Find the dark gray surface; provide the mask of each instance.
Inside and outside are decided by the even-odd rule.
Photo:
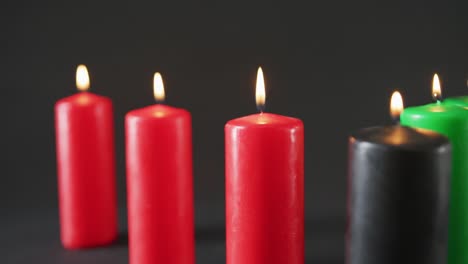
[[[23,212],[11,212],[0,221],[0,255],[2,264],[23,264],[38,263],[61,264],[113,264],[128,263],[128,257],[127,238],[125,230],[125,221],[124,212],[121,210],[121,230],[119,240],[112,246],[105,248],[98,248],[85,250],[69,251],[63,249],[60,244],[58,227],[58,218],[56,210],[30,210]],[[344,252],[344,226],[343,219],[314,219],[306,222],[306,263],[315,264],[342,264]],[[196,236],[196,255],[198,264],[216,264],[225,263],[225,251],[224,230],[223,226],[206,226],[197,223]]]

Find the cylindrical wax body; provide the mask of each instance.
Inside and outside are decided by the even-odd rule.
[[[175,264],[194,264],[194,247],[193,196],[191,119],[190,113],[182,109],[161,105],[155,105],[129,112],[126,116],[125,124],[126,130],[126,151],[128,203],[129,245],[130,264],[152,264],[156,263]]]
[[[239,118],[229,121],[225,127],[226,175],[226,226],[227,264],[304,264],[304,189],[303,124],[299,119],[264,113]]]
[[[436,103],[423,106],[405,108],[401,116],[401,123],[404,125],[432,130],[445,135],[449,138],[452,144],[452,167],[449,221],[449,264],[453,264],[468,263],[468,190],[468,111],[460,107],[443,103]]]
[[[114,135],[112,103],[110,99],[87,92],[83,92],[60,100],[55,104],[55,118],[58,176],[59,206],[61,230],[61,240],[64,247],[72,249],[98,246],[110,243],[117,238],[117,211],[115,171]]]
[[[439,134],[425,130],[419,130],[398,126],[366,128],[351,136],[349,143],[349,163],[347,249],[347,264],[391,264],[400,263],[441,264],[446,263],[447,231],[451,153],[451,149],[448,139]]]

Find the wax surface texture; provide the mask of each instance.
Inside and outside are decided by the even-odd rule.
[[[468,106],[468,96],[459,96],[461,97],[456,97],[448,98],[444,100],[444,103],[450,105],[456,105],[461,107],[465,107],[466,110]]]
[[[127,193],[128,199],[129,243],[130,264],[152,264],[156,263],[179,264],[193,264],[195,260],[193,209],[192,145],[191,128],[191,114],[185,110],[163,105],[155,105],[131,111],[126,116],[125,124],[126,132]]]
[[[57,150],[58,182],[61,240],[64,247],[72,249],[98,246],[109,244],[117,238],[117,211],[115,171],[114,135],[113,112],[112,103],[110,99],[87,92],[82,92],[58,101],[55,106],[56,145]]]
[[[453,149],[450,204],[449,235],[449,264],[468,263],[468,111],[460,107],[443,102],[421,106],[405,108],[401,116],[401,123],[404,125],[432,130],[445,135],[450,139]]]
[[[304,156],[303,136],[304,131],[302,122],[298,119],[273,114],[263,113],[240,118],[229,121],[225,127],[226,167],[226,224],[227,264],[304,264]]]
[[[451,147],[446,137],[428,130],[419,130],[398,126],[368,128],[359,131],[350,137],[349,142],[348,215],[346,257],[346,264],[392,264],[399,263],[442,264],[447,262],[447,232],[451,155]]]

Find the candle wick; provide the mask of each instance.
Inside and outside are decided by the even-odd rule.
[[[265,109],[265,105],[257,105],[257,110],[261,113],[259,114],[263,114],[263,113]]]
[[[434,102],[439,103],[441,103],[443,99],[442,98],[441,94],[435,93],[432,95]]]

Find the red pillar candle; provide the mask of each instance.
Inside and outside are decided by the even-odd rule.
[[[126,116],[125,123],[126,132],[128,207],[130,264],[194,264],[193,184],[192,169],[191,117],[189,111],[160,104],[157,104],[129,112]],[[164,97],[163,83],[160,74],[156,73],[154,79],[155,98],[160,102]]]
[[[304,260],[304,192],[303,123],[299,119],[266,113],[262,113],[243,117],[229,121],[225,127],[226,173],[226,226],[227,264],[302,264]],[[263,78],[263,74],[260,67],[257,78],[257,105],[263,106],[265,97]]]
[[[117,238],[117,221],[115,171],[113,114],[112,103],[110,99],[90,93],[86,91],[89,87],[89,77],[85,65],[80,65],[77,70],[77,86],[82,92],[60,100],[55,104],[55,118],[58,176],[59,203],[61,236],[61,240],[64,247],[69,249],[91,247],[108,244]]]

